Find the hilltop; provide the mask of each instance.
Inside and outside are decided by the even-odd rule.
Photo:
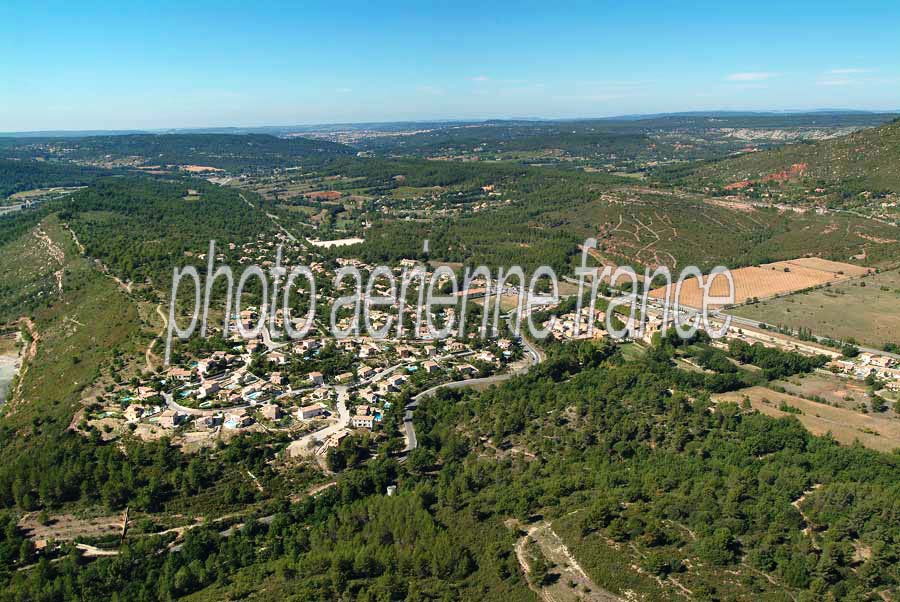
[[[657,179],[675,179],[687,184],[700,184],[715,188],[738,189],[738,183],[747,182],[752,184],[798,180],[828,184],[851,182],[862,184],[873,191],[900,192],[900,119],[885,125],[858,131],[842,137],[811,143],[794,144],[764,151],[744,154],[740,156],[696,164],[688,168],[683,166],[658,171]]]
[[[63,160],[104,167],[162,167],[170,165],[185,166],[190,172],[202,168],[209,170],[233,170],[271,168],[294,166],[303,159],[323,160],[356,154],[355,150],[342,144],[325,140],[317,140],[300,137],[280,138],[265,134],[135,134],[96,136],[74,139],[30,138],[5,142],[6,148],[0,155],[18,159]]]

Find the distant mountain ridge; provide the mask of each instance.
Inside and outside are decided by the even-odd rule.
[[[900,192],[900,118],[879,127],[865,129],[840,137],[812,143],[802,143],[700,164],[686,176],[686,180],[730,185],[735,183],[760,181],[791,170],[805,178],[833,183],[848,180],[856,180],[872,188]]]
[[[295,165],[301,160],[325,160],[338,157],[355,155],[356,151],[346,145],[326,140],[298,137],[282,138],[266,134],[127,134],[58,139],[28,139],[25,144],[4,152],[8,158],[32,159],[61,159],[85,162],[98,162],[112,160],[143,159],[147,165],[196,165],[228,170],[282,167]],[[0,149],[0,158],[5,154]]]
[[[681,118],[704,118],[766,117],[811,115],[858,116],[900,115],[900,109],[880,111],[869,110],[820,108],[822,109],[798,110],[744,111],[738,110],[684,111],[663,113],[631,114],[597,117],[552,118],[538,117],[499,117],[480,119],[430,119],[407,121],[377,121],[284,125],[252,126],[223,126],[187,128],[159,128],[108,130],[63,130],[0,132],[0,138],[77,138],[93,136],[114,136],[144,134],[269,134],[277,136],[292,132],[334,131],[344,129],[396,130],[471,124],[476,125],[501,125],[532,124],[536,122],[553,123],[596,121],[614,122],[619,121],[640,121]]]

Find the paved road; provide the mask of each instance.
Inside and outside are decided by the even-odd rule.
[[[420,401],[432,395],[442,388],[455,389],[477,385],[490,385],[499,383],[526,372],[533,366],[544,360],[544,354],[530,343],[525,336],[521,338],[525,351],[525,357],[529,362],[509,372],[488,377],[475,378],[439,384],[415,395],[405,407],[404,421],[403,422],[405,445],[403,453],[407,454],[418,447],[418,443],[413,422],[413,414]]]
[[[277,216],[267,213],[266,214],[276,227],[280,229],[283,234],[290,240],[293,242],[298,242],[298,239],[286,229],[282,225],[278,220]],[[248,201],[242,193],[239,193],[239,197],[249,206],[255,209],[260,209]]]
[[[764,323],[757,320],[742,317],[720,310],[711,310],[710,317],[724,322],[726,318],[731,318],[731,324],[757,328]],[[888,356],[900,362],[900,354],[887,352],[883,350],[864,346],[856,345],[859,351]],[[658,299],[648,298],[648,308],[663,312],[667,303]],[[693,321],[695,316],[701,312],[690,307],[684,306],[679,308],[685,318]],[[795,338],[772,330],[766,330],[773,337],[791,340]],[[631,300],[637,297],[639,304],[643,298],[633,293],[623,293],[620,297]],[[814,341],[821,344],[830,339],[821,336],[813,335]],[[670,320],[674,312],[674,303],[668,303],[670,312]],[[790,295],[785,294],[778,297],[785,297]]]
[[[731,319],[733,324],[759,328],[763,322],[738,316],[731,314],[727,314]],[[866,352],[890,357],[900,361],[900,354],[887,352],[879,349],[857,345],[855,346],[862,352]],[[767,330],[767,333],[774,337],[789,338],[794,338],[775,331]],[[712,317],[724,320],[727,315],[722,312],[717,311],[712,313]],[[815,342],[823,343],[829,339],[825,337],[813,335]]]

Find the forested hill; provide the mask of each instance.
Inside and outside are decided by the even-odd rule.
[[[863,130],[838,138],[812,143],[795,144],[756,153],[749,153],[736,157],[696,164],[658,170],[655,175],[659,180],[708,185],[715,188],[743,181],[757,182],[796,179],[832,184],[851,181],[858,182],[871,190],[900,192],[900,119],[879,127]]]
[[[214,238],[224,246],[228,243],[242,244],[259,236],[272,236],[272,222],[260,211],[241,199],[241,194],[230,188],[217,186],[198,180],[187,182],[158,181],[147,178],[108,178],[51,205],[84,245],[87,255],[102,261],[118,276],[126,280],[142,282],[148,280],[161,290],[173,266],[185,261],[189,254],[202,252]]]
[[[8,160],[0,159],[0,199],[19,192],[36,189],[60,186],[76,186],[89,184],[101,175],[109,175],[109,171],[100,169],[84,167],[69,164],[28,160]]]
[[[341,144],[324,140],[316,140],[299,137],[283,138],[262,134],[233,135],[229,134],[138,134],[115,136],[96,136],[77,139],[49,140],[26,140],[27,144],[4,152],[10,156],[61,158],[84,162],[134,158],[143,159],[146,165],[195,165],[213,167],[226,170],[235,170],[294,166],[303,160],[320,160],[355,155],[355,150]]]
[[[479,125],[467,125],[441,128],[401,137],[378,137],[359,142],[362,148],[395,155],[422,156],[466,152],[477,150],[490,152],[535,151],[546,149],[555,149],[575,155],[588,156],[612,153],[633,156],[645,150],[653,141],[637,127],[630,127],[623,131],[611,131],[592,122],[584,123],[542,123],[534,124],[491,122]]]

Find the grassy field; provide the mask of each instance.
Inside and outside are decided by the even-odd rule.
[[[900,448],[900,421],[888,414],[865,414],[804,399],[798,396],[777,392],[762,386],[757,386],[715,396],[716,401],[728,401],[741,403],[745,398],[749,400],[753,408],[766,415],[778,418],[789,416],[796,416],[806,429],[817,436],[831,433],[835,440],[846,445],[851,445],[857,440],[864,446],[878,451],[887,452]],[[787,412],[780,410],[782,403],[802,413]]]
[[[849,409],[857,409],[862,404],[868,407],[868,393],[867,388],[863,382],[835,376],[818,373],[803,375],[798,375],[785,380],[772,381],[772,387],[781,387],[789,394],[818,401],[822,400],[828,404]]]
[[[423,197],[427,196],[438,195],[444,190],[441,186],[429,187],[421,187],[401,186],[392,190],[392,197],[398,199],[410,199]]]
[[[839,339],[852,338],[863,344],[879,347],[889,342],[900,342],[900,270],[895,269],[870,276],[862,280],[843,283],[738,308],[733,313],[740,316],[762,321],[772,325],[785,325],[794,329],[807,328],[817,335]]]

